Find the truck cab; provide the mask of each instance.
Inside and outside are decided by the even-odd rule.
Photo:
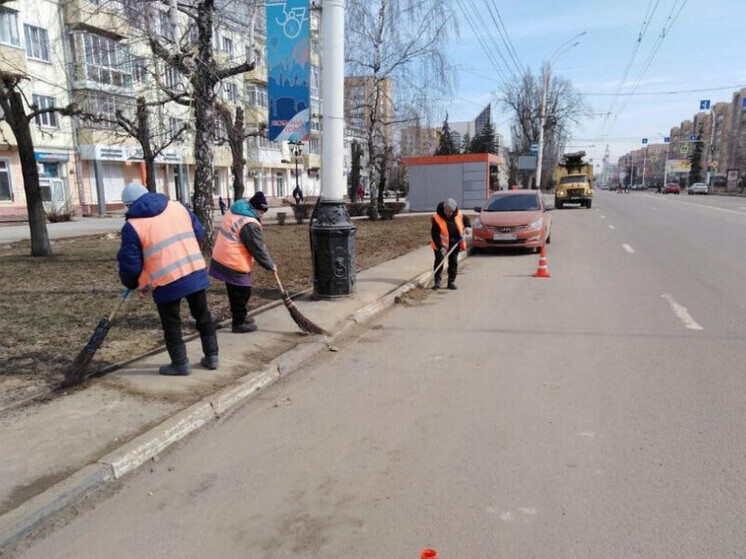
[[[586,152],[578,152],[564,155],[554,172],[555,192],[555,207],[561,209],[565,203],[577,203],[587,208],[591,208],[593,196],[593,169],[591,164],[582,160]]]

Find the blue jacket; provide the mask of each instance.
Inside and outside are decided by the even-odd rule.
[[[124,223],[121,234],[121,247],[117,256],[119,264],[119,274],[122,285],[130,289],[136,289],[138,285],[138,280],[143,268],[142,244],[136,231],[130,223]],[[205,269],[190,274],[164,286],[158,288],[153,291],[154,301],[158,304],[171,302],[209,287],[209,280]],[[142,196],[130,207],[125,216],[125,219],[154,217],[162,213],[168,204],[168,199],[165,195],[158,193],[149,193]],[[198,240],[204,238],[204,229],[192,212],[187,209],[191,218],[193,229]]]

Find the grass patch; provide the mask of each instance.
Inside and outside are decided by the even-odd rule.
[[[55,255],[45,258],[31,258],[29,242],[22,242],[8,250],[0,251],[0,278],[5,291],[0,301],[0,331],[5,332],[0,351],[0,379],[12,376],[16,380],[52,381],[60,379],[62,371],[82,348],[100,319],[110,312],[122,291],[118,277],[116,255],[120,245],[119,233],[110,233],[52,242]],[[96,354],[91,370],[147,352],[162,345],[162,333],[156,308],[150,296],[140,298],[131,296],[124,304],[103,346]],[[356,221],[356,265],[361,269],[386,261],[425,245],[429,239],[429,217],[424,216],[382,222]],[[291,293],[305,290],[313,286],[308,225],[265,226],[265,242],[277,264],[284,284]],[[250,309],[281,298],[272,275],[260,268],[254,274]],[[214,282],[207,295],[213,317],[218,321],[231,317],[223,282]],[[185,334],[195,331],[186,305],[182,304]]]

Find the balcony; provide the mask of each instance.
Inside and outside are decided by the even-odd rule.
[[[257,64],[253,70],[244,74],[245,81],[252,83],[256,83],[267,84],[267,66],[263,64]]]
[[[27,72],[26,54],[24,49],[4,44],[0,44],[0,71],[18,75],[25,75]]]
[[[252,106],[246,105],[244,109],[244,119],[247,124],[252,125],[252,124],[257,125],[261,123],[268,123],[268,108],[259,106]]]
[[[97,5],[89,0],[69,0],[65,6],[65,22],[72,28],[83,28],[101,31],[108,35],[119,38],[127,37],[130,31],[129,24],[118,2],[107,2]]]

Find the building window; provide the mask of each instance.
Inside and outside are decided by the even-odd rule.
[[[308,143],[308,153],[317,155],[320,154],[320,142],[318,138],[311,138]]]
[[[84,113],[94,115],[94,120],[90,121],[84,121],[86,126],[97,128],[117,129],[116,118],[117,111],[120,110],[124,113],[129,113],[131,108],[131,104],[128,99],[123,98],[103,93],[88,92],[82,99],[81,105]]]
[[[166,64],[164,75],[164,80],[166,87],[172,90],[176,90],[181,88],[181,76],[179,72],[172,66]]]
[[[266,36],[266,13],[264,9],[259,9],[256,16],[255,27],[255,32],[260,36]]]
[[[178,135],[182,141],[186,133],[185,121],[181,119],[174,118],[170,118],[170,132],[171,138],[176,139]]]
[[[227,37],[223,36],[222,38],[221,49],[224,53],[225,52],[229,54],[232,54],[233,48],[233,44],[231,39]]]
[[[24,27],[27,57],[46,61],[50,61],[50,58],[48,44],[48,37],[46,29],[26,24]]]
[[[173,42],[175,39],[175,31],[174,26],[169,16],[168,12],[162,11],[158,11],[158,29],[159,33],[162,37],[168,41]]]
[[[3,43],[15,46],[20,46],[20,39],[18,33],[18,18],[16,12],[0,8],[0,43]]]
[[[224,84],[225,98],[231,102],[235,103],[237,99],[237,88],[234,82],[225,82]]]
[[[318,98],[319,96],[319,82],[320,84],[319,75],[319,67],[314,65],[311,66],[310,87],[310,96]]]
[[[124,45],[110,39],[90,33],[84,32],[72,35],[73,50],[79,78],[105,85],[128,88],[132,87],[131,63],[129,49]]]
[[[135,83],[142,84],[147,83],[147,77],[148,72],[147,67],[148,66],[147,61],[144,57],[137,57],[132,59],[132,78]]]
[[[0,159],[0,201],[12,201],[12,187],[9,165],[9,160],[5,159]]]
[[[277,196],[281,197],[285,195],[285,176],[283,172],[276,172],[276,186]]]
[[[35,116],[35,121],[38,126],[54,128],[58,128],[57,114],[53,112],[45,113]],[[55,107],[55,101],[53,97],[33,94],[32,97],[32,104],[36,106],[37,109],[45,109]]]
[[[268,107],[268,99],[266,87],[247,84],[246,95],[246,101],[249,106],[256,107]]]

